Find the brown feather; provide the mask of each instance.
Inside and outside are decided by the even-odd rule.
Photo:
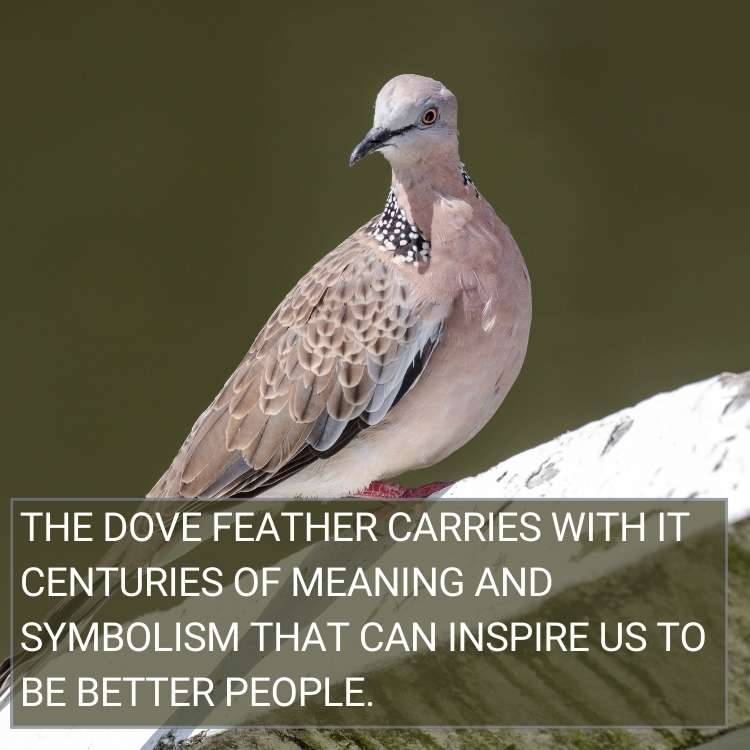
[[[199,419],[170,467],[151,492],[152,496],[190,496],[259,491],[278,475],[289,476],[304,466],[337,450],[359,431],[379,421],[397,399],[410,366],[420,352],[420,345],[434,337],[437,323],[423,321],[403,277],[363,228],[314,266],[280,304],[210,408]]]

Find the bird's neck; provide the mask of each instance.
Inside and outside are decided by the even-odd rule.
[[[429,261],[431,253],[431,237],[435,206],[438,201],[458,199],[470,201],[479,200],[479,193],[461,162],[456,159],[429,164],[412,164],[407,167],[392,165],[392,181],[383,212],[369,227],[370,234],[388,250],[393,252],[396,260],[409,264]]]
[[[392,174],[391,191],[399,208],[404,212],[409,222],[416,225],[429,236],[435,203],[443,199],[475,200],[479,198],[479,194],[461,161],[455,154],[452,158],[436,159],[429,162],[404,165],[392,164]]]

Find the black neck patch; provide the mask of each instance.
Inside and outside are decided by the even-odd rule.
[[[418,227],[414,224],[410,224],[405,213],[398,204],[394,191],[390,189],[385,207],[381,215],[368,226],[369,233],[387,250],[391,252],[397,262],[406,263],[428,262],[430,258],[430,243]]]
[[[465,165],[461,161],[460,166],[461,175],[465,186],[471,186],[473,189],[477,198],[479,197],[479,192],[476,186],[467,171]]]

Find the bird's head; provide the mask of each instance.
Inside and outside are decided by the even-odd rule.
[[[415,74],[402,74],[390,80],[378,93],[375,104],[373,126],[352,153],[349,162],[351,166],[371,152],[380,151],[392,166],[406,166],[435,159],[458,158],[457,104],[455,96],[441,82]]]

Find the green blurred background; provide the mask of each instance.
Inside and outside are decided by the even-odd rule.
[[[385,162],[375,157],[349,171],[347,155],[369,125],[374,97],[381,85],[397,72],[420,72],[443,80],[459,97],[463,157],[475,182],[516,234],[534,282],[534,316],[529,354],[517,385],[489,427],[445,463],[407,481],[457,478],[657,392],[725,371],[750,368],[748,325],[750,114],[747,40],[750,6],[742,3],[504,1],[371,3],[357,8],[315,3],[183,2],[4,3],[0,15],[0,246],[3,256],[3,465],[0,496],[133,496],[145,493],[167,466],[194,420],[216,393],[285,291],[319,258],[383,206],[389,178]]]

